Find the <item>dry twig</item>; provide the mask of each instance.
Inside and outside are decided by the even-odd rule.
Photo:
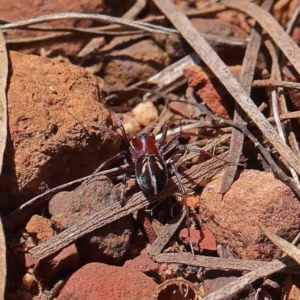
[[[254,260],[239,259],[223,258],[203,256],[194,256],[188,253],[161,253],[163,254],[158,254],[153,257],[154,260],[159,263],[171,263],[180,264],[199,267],[203,267],[208,269],[223,270],[233,270],[248,271],[252,271],[265,266],[268,266],[273,263]],[[284,267],[279,271],[296,273],[300,273],[300,267],[291,261],[287,265],[284,263],[280,263]]]
[[[186,210],[182,210],[182,212],[175,217],[170,223],[165,225],[164,228],[160,234],[153,243],[152,243],[147,251],[148,254],[155,259],[155,256],[161,252],[170,240],[179,227],[186,216]]]
[[[177,30],[167,28],[160,26],[147,23],[139,21],[133,21],[115,17],[105,15],[97,14],[72,13],[61,13],[59,14],[52,14],[41,16],[27,20],[23,20],[2,25],[0,25],[0,30],[4,31],[8,29],[15,29],[37,24],[53,21],[64,19],[84,19],[93,20],[106,23],[110,23],[124,25],[130,27],[140,29],[149,32],[153,33],[170,34],[177,34]]]
[[[284,81],[280,81],[272,79],[267,79],[263,80],[257,80],[253,81],[252,86],[252,87],[256,88],[269,87],[281,87],[291,89],[295,89],[300,90],[300,83],[294,82]]]

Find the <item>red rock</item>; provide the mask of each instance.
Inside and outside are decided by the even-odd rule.
[[[82,220],[83,218],[92,214],[119,201],[119,194],[117,189],[107,177],[103,176],[94,177],[90,182],[79,187],[75,191],[69,192],[63,192],[56,195],[49,201],[49,211],[52,216],[51,220],[57,229],[61,231],[66,229]],[[131,239],[133,224],[130,216],[126,216],[106,226],[88,234],[76,241],[76,246],[79,252],[80,258],[85,262],[89,262],[96,261],[114,264],[119,263],[131,249]]]
[[[281,253],[262,233],[257,224],[259,222],[268,228],[274,233],[288,241],[292,241],[299,231],[300,227],[300,204],[291,190],[279,180],[275,179],[273,174],[254,170],[244,170],[233,184],[230,190],[222,197],[220,191],[222,179],[221,175],[215,177],[212,182],[205,187],[201,196],[200,207],[201,215],[205,228],[211,230],[214,234],[218,243],[222,244],[226,249],[241,258],[246,259],[255,259],[268,260],[280,257]]]
[[[34,271],[36,277],[44,284],[48,284],[55,283],[59,279],[68,274],[76,270],[80,267],[82,263],[79,256],[76,246],[72,244],[66,248],[65,248],[58,253],[44,259],[39,262]]]
[[[143,272],[143,273],[154,272],[158,270],[159,265],[152,260],[147,254],[143,253],[141,255],[137,257],[132,260],[129,260],[125,262],[124,267],[129,268]]]
[[[210,230],[202,230],[190,229],[190,233],[193,246],[194,250],[198,252],[202,252],[209,251],[215,252],[217,251],[217,247],[215,238],[213,234]],[[180,238],[182,242],[186,245],[189,245],[188,230],[189,229],[185,228],[180,231]]]
[[[27,224],[25,228],[26,230],[32,237],[37,243],[42,242],[44,242],[54,236],[54,234],[53,230],[51,226],[51,221],[43,217],[38,215],[33,215]]]
[[[110,266],[103,264],[95,263],[87,264],[71,276],[57,298],[59,300],[93,300],[97,299],[106,300],[152,300],[153,295],[157,289],[157,284],[151,279],[139,271],[133,271],[129,268],[125,268]]]
[[[25,262],[25,266],[28,268],[35,266],[38,262],[37,260],[33,258],[31,254],[27,253],[26,252],[24,258]]]
[[[232,112],[234,101],[230,94],[228,92],[215,76],[206,69],[205,70],[197,66],[188,66],[184,71],[186,77],[188,81],[189,86],[194,88],[197,94],[210,109],[214,114],[225,119],[229,119]],[[238,78],[241,70],[241,66],[236,66],[234,67],[229,67],[229,69],[236,78]]]
[[[111,156],[117,149],[119,145],[117,142],[112,143],[109,136],[89,125],[91,120],[95,120],[101,125],[110,125],[110,115],[101,102],[101,87],[98,79],[83,69],[67,63],[59,63],[53,60],[32,55],[26,55],[14,52],[9,52],[10,66],[11,70],[8,81],[8,106],[10,139],[6,149],[3,170],[0,180],[1,198],[1,206],[13,207],[22,203],[27,199],[43,192],[49,188],[91,174],[100,164],[104,160]]]

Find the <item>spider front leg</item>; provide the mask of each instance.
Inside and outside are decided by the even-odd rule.
[[[86,182],[87,183],[89,183],[91,180],[99,171],[104,170],[109,168],[114,164],[119,162],[123,160],[124,162],[128,162],[127,161],[126,159],[128,155],[126,150],[119,152],[118,154],[112,157],[104,162],[92,173],[90,177]]]
[[[162,145],[166,143],[165,142],[167,137],[167,132],[169,128],[169,124],[167,123],[165,123],[163,127],[162,134],[162,135],[160,139],[157,144],[157,148],[160,149],[161,149]]]

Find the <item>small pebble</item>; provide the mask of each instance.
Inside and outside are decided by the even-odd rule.
[[[146,126],[150,124],[151,122],[155,121],[158,117],[158,112],[156,108],[152,102],[148,101],[144,102],[142,102],[137,105],[132,111],[132,113],[137,121],[141,126]]]
[[[29,290],[36,284],[36,280],[34,276],[34,275],[27,273],[23,276],[22,280],[23,282],[23,283],[27,290]]]

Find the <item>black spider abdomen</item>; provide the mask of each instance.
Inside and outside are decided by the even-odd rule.
[[[147,154],[141,157],[136,163],[136,178],[139,185],[143,192],[148,196],[153,196],[159,194],[166,184],[168,179],[168,170],[166,164],[162,159],[162,158],[156,155],[152,154]]]

